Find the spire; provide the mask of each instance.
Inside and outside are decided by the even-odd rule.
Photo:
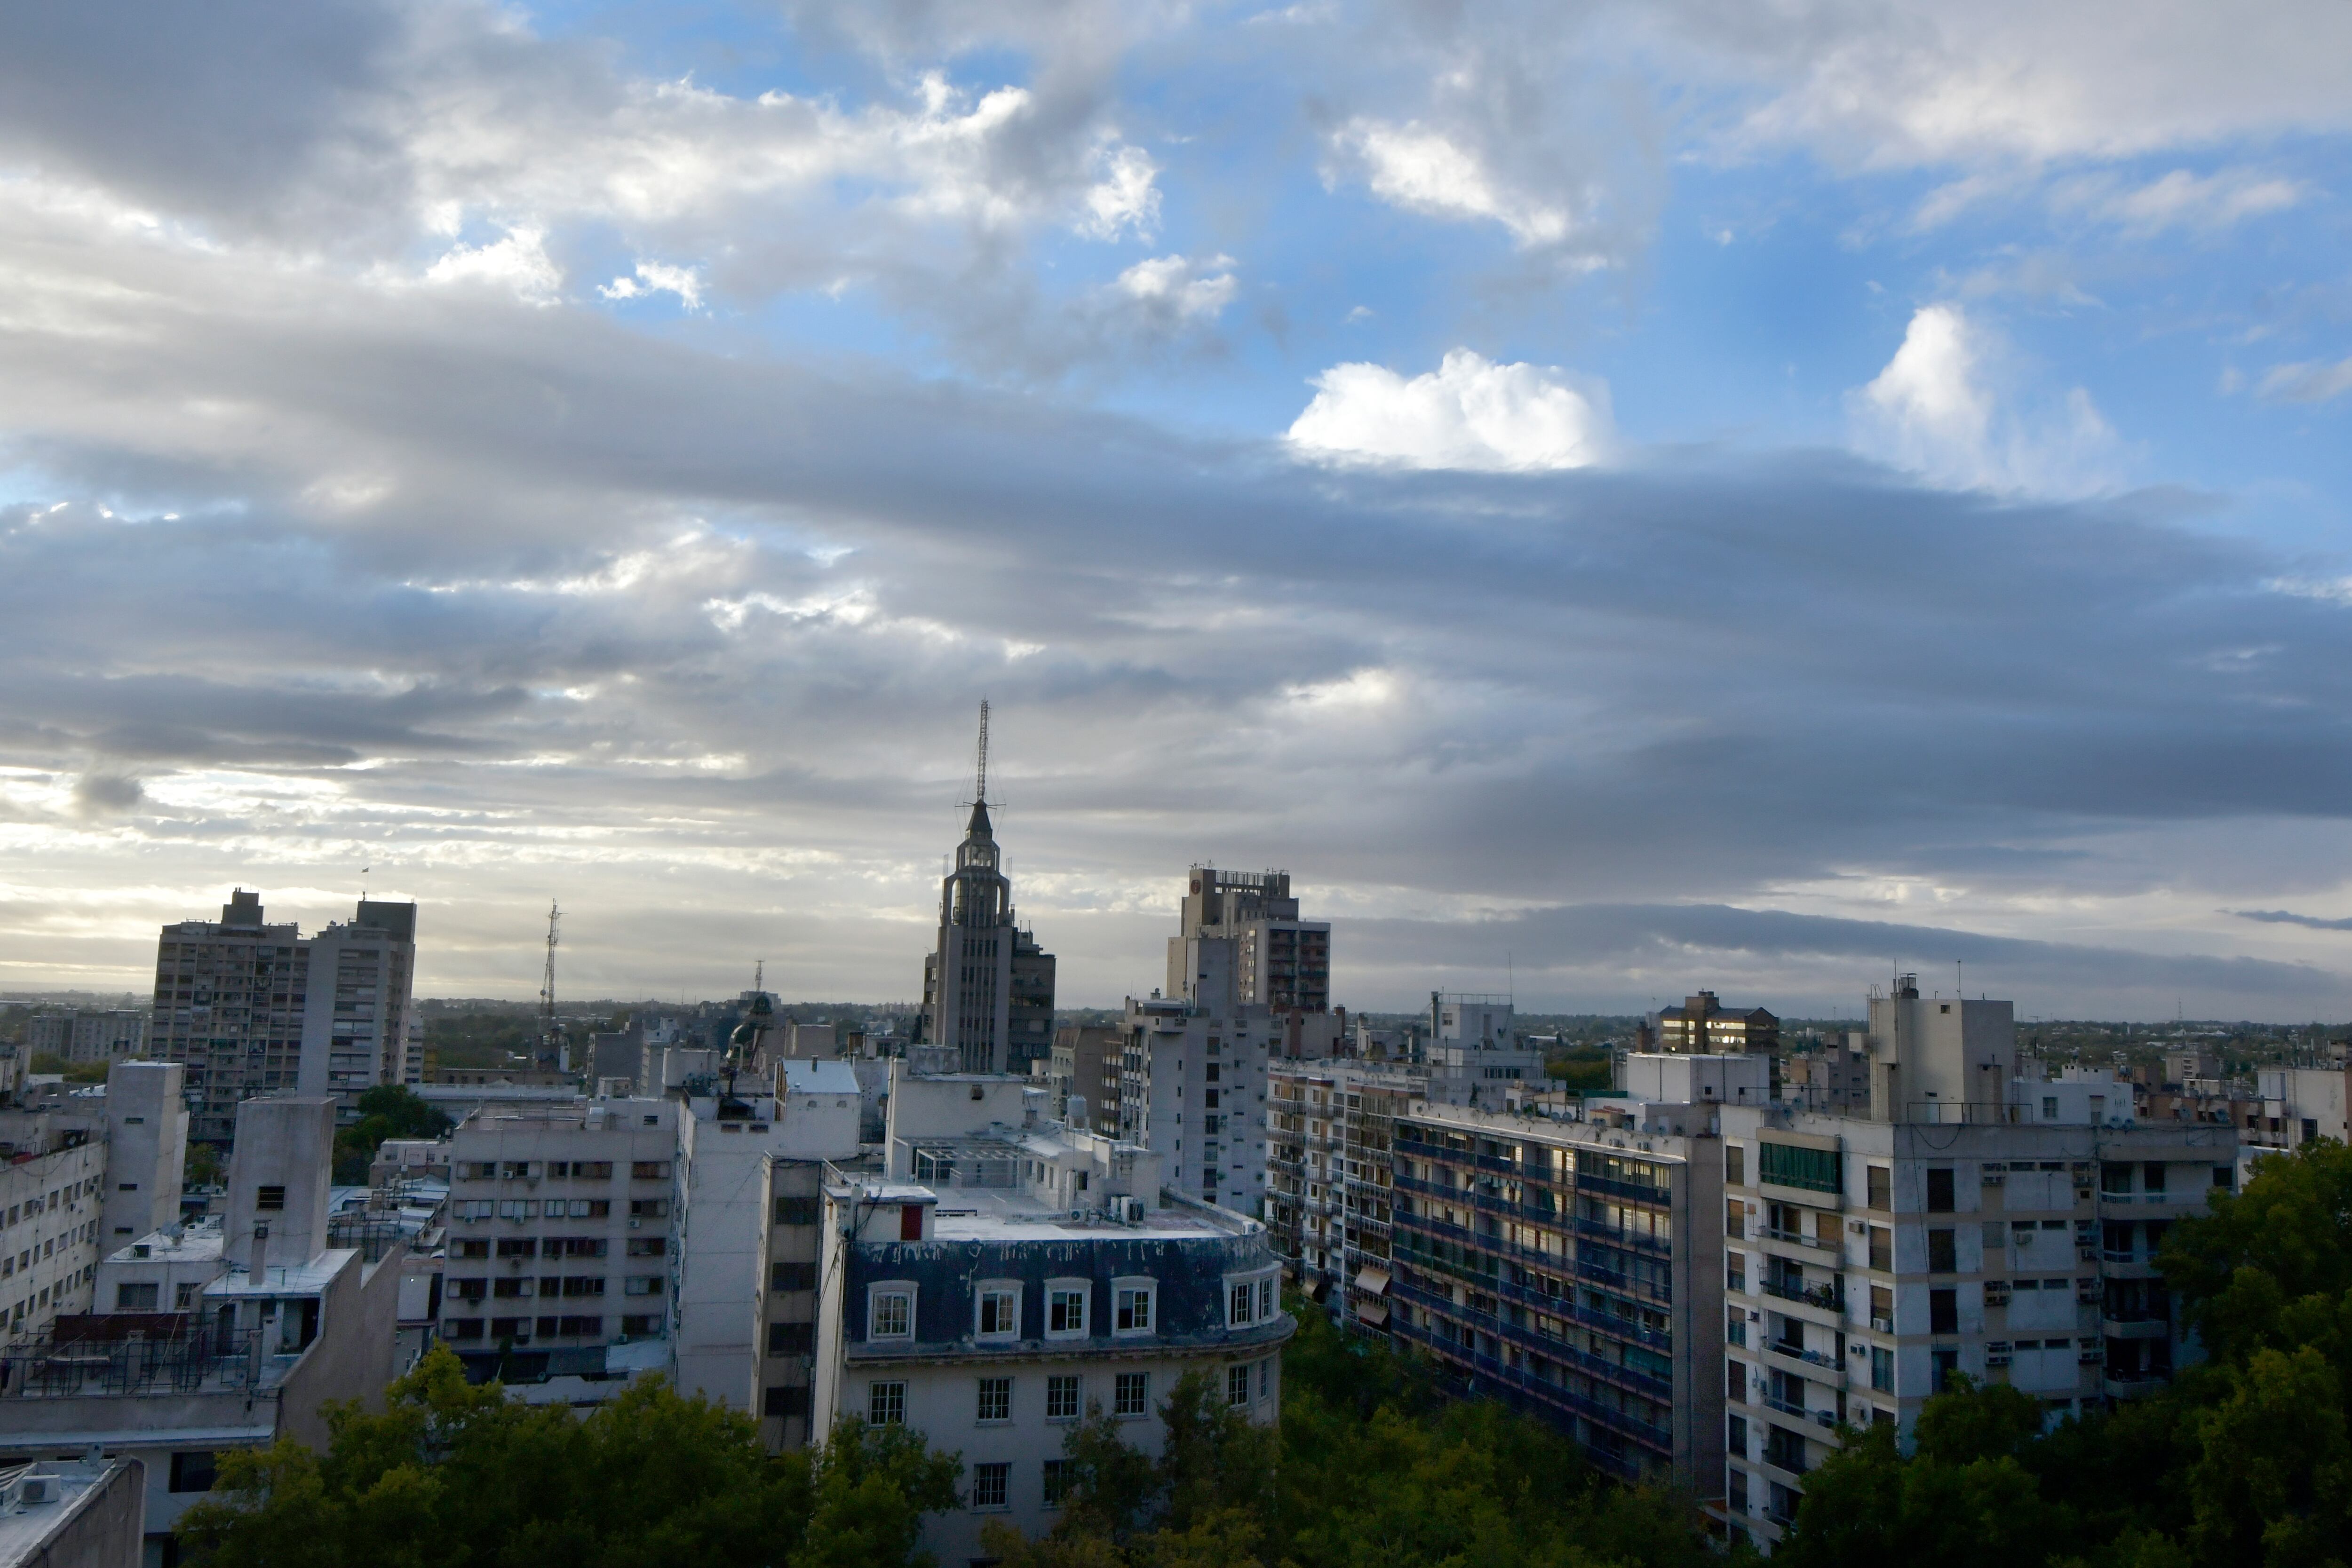
[[[992,827],[987,809],[986,793],[990,708],[988,700],[983,698],[981,704],[976,760],[976,777],[972,812],[968,823],[968,837],[992,838]]]

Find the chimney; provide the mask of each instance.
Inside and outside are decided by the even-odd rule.
[[[257,1287],[265,1282],[269,1229],[268,1222],[257,1222],[254,1228],[249,1276],[253,1284]]]

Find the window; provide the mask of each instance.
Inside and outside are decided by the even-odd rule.
[[[1276,1310],[1276,1279],[1268,1275],[1258,1282],[1256,1316],[1261,1321],[1274,1317]]]
[[[984,1338],[1015,1338],[1019,1332],[1019,1296],[1017,1287],[992,1285],[982,1287],[978,1293],[977,1309],[977,1334]]]
[[[496,1240],[496,1255],[500,1258],[531,1258],[537,1255],[537,1239],[526,1238],[500,1238]]]
[[[1955,1349],[1939,1349],[1932,1350],[1933,1385],[1931,1392],[1940,1394],[1948,1391],[1949,1378],[1958,1369],[1958,1352]]]
[[[1010,1421],[1012,1413],[1011,1405],[1012,1379],[1008,1377],[984,1377],[978,1380],[976,1420],[982,1423]]]
[[[537,1200],[522,1199],[498,1200],[497,1210],[499,1218],[510,1220],[525,1220],[538,1217],[539,1206]]]
[[[771,1290],[774,1291],[791,1291],[814,1289],[816,1267],[814,1262],[782,1262],[771,1265]]]
[[[1891,1272],[1893,1269],[1892,1255],[1892,1228],[1874,1225],[1868,1228],[1868,1267],[1874,1271]]]
[[[1230,1365],[1227,1369],[1227,1398],[1229,1406],[1241,1406],[1248,1403],[1250,1396],[1250,1368],[1246,1364]]]
[[[767,1325],[767,1354],[772,1356],[803,1354],[813,1351],[814,1324],[806,1322],[777,1322]]]
[[[1927,1192],[1926,1209],[1932,1213],[1951,1213],[1956,1209],[1954,1170],[1950,1167],[1932,1167],[1926,1172]]]
[[[773,1223],[777,1225],[813,1225],[818,1222],[818,1198],[803,1197],[779,1197],[773,1200]]]
[[[485,1327],[481,1319],[446,1319],[441,1326],[444,1339],[455,1342],[481,1340]]]
[[[158,1305],[159,1285],[152,1282],[119,1284],[115,1310],[119,1312],[142,1312],[155,1311]]]
[[[1007,1507],[1010,1464],[1004,1462],[979,1463],[974,1466],[970,1506],[974,1510],[996,1510]]]
[[[904,1425],[906,1414],[906,1385],[902,1381],[875,1382],[869,1385],[868,1423],[875,1426]]]
[[[762,1412],[764,1417],[808,1417],[811,1406],[811,1390],[805,1386],[770,1386],[764,1390]]]
[[[1078,1375],[1055,1375],[1048,1377],[1046,1412],[1048,1420],[1076,1420],[1081,1414],[1082,1382]]]
[[[1843,1192],[1842,1156],[1839,1152],[1759,1141],[1759,1176],[1763,1182],[1830,1193]]]
[[[1746,1365],[1737,1361],[1727,1362],[1727,1397],[1737,1403],[1747,1403]]]
[[[2165,1164],[2161,1162],[2147,1162],[2143,1166],[2142,1183],[2142,1192],[2148,1194],[2160,1194],[2166,1190],[2167,1179]],[[2312,1134],[2306,1133],[2306,1139]]]
[[[1727,1447],[1730,1454],[1743,1460],[1749,1458],[1748,1424],[1744,1416],[1733,1414],[1727,1417]]]
[[[1115,1332],[1121,1333],[1144,1333],[1152,1331],[1153,1288],[1149,1285],[1119,1285],[1115,1291]]]
[[[913,1290],[908,1287],[874,1287],[870,1292],[868,1339],[912,1338]]]
[[[2042,1120],[2054,1121],[2058,1119],[2059,1112],[2057,1096],[2044,1096],[2042,1100]]]
[[[215,1457],[212,1449],[173,1452],[171,1459],[169,1488],[170,1492],[204,1492],[213,1490],[216,1478]]]
[[[2127,1194],[2131,1189],[2132,1166],[2126,1163],[2107,1162],[2101,1165],[2101,1190],[2109,1194]]]
[[[1049,1337],[1083,1335],[1087,1330],[1087,1290],[1081,1287],[1051,1286],[1048,1291],[1047,1333]]]
[[[628,1277],[625,1281],[625,1294],[631,1296],[658,1296],[664,1294],[664,1278],[658,1275]],[[566,1293],[602,1293],[603,1280],[599,1278],[593,1281],[598,1288],[594,1292],[575,1292],[569,1288],[575,1281],[568,1281]]]
[[[621,1332],[625,1335],[637,1335],[658,1336],[664,1326],[664,1319],[658,1314],[625,1315],[621,1319]]]
[[[1067,1488],[1068,1461],[1060,1458],[1044,1460],[1043,1489],[1043,1505],[1049,1509],[1060,1507]]]
[[[670,1161],[635,1161],[631,1165],[631,1179],[646,1180],[666,1179],[670,1176],[672,1168]]]
[[[1272,1375],[1275,1363],[1274,1358],[1269,1357],[1258,1362],[1257,1396],[1262,1399],[1270,1396],[1272,1390]]]
[[[1956,1239],[1956,1231],[1948,1228],[1927,1230],[1927,1267],[1930,1273],[1953,1273],[1958,1271]]]
[[[638,1218],[667,1218],[670,1212],[670,1199],[634,1199],[630,1201],[629,1211],[631,1217]]]
[[[660,1237],[646,1238],[630,1238],[625,1240],[625,1256],[639,1258],[658,1258],[666,1255],[666,1238]]]
[[[1894,1376],[1894,1354],[1891,1349],[1874,1346],[1870,1352],[1871,1385],[1874,1390],[1891,1394],[1895,1392]]]
[[[1929,1293],[1930,1315],[1930,1333],[1936,1334],[1951,1334],[1958,1333],[1957,1303],[1958,1293],[1955,1289],[1932,1289]]]
[[[1865,1169],[1866,1184],[1866,1207],[1882,1211],[1891,1211],[1891,1167],[1869,1165]]]
[[[1114,1388],[1114,1416],[1121,1417],[1141,1416],[1149,1413],[1149,1375],[1140,1371],[1117,1374]]]
[[[574,1218],[608,1218],[611,1212],[611,1201],[604,1199],[570,1199],[568,1203],[568,1217]],[[549,1204],[549,1211],[551,1217],[557,1205],[551,1199]]]
[[[1725,1178],[1727,1185],[1739,1186],[1746,1186],[1744,1168],[1744,1146],[1738,1145],[1727,1145],[1725,1148]]]
[[[1745,1239],[1745,1206],[1740,1200],[1733,1199],[1727,1202],[1725,1234],[1729,1239]]]
[[[901,1205],[899,1240],[919,1242],[924,1239],[923,1226],[924,1205],[917,1204]]]
[[[257,1189],[256,1201],[256,1209],[268,1211],[281,1211],[285,1208],[286,1189],[282,1185],[275,1186],[261,1186]]]
[[[574,1179],[610,1179],[614,1172],[614,1163],[609,1161],[595,1162],[573,1162],[572,1168]]]

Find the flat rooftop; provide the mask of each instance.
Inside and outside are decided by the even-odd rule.
[[[934,1228],[934,1239],[987,1241],[1049,1240],[1142,1234],[1160,1239],[1219,1239],[1245,1234],[1260,1228],[1257,1222],[1230,1211],[1189,1203],[1162,1205],[1147,1210],[1137,1224],[1120,1223],[1094,1209],[1076,1218],[1019,1190],[954,1186],[939,1192]]]

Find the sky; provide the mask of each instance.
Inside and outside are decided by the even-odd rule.
[[[421,995],[532,996],[551,899],[563,906],[560,995],[732,995],[755,971],[792,999],[911,1000],[971,775],[978,704],[993,705],[990,791],[1022,915],[1057,956],[1065,1006],[1108,1006],[1157,986],[1186,867],[1282,868],[1334,933],[1335,999],[1364,1010],[1506,988],[1533,1010],[1629,1011],[1701,988],[1793,1016],[1848,1016],[1898,967],[2039,1017],[2344,1019],[2352,1006],[2352,12],[2339,4],[1832,0],[1233,5],[1048,0],[499,5],[444,0],[0,7],[0,989],[145,988],[160,923],[207,916],[239,885],[311,929],[370,894],[419,901]]]

